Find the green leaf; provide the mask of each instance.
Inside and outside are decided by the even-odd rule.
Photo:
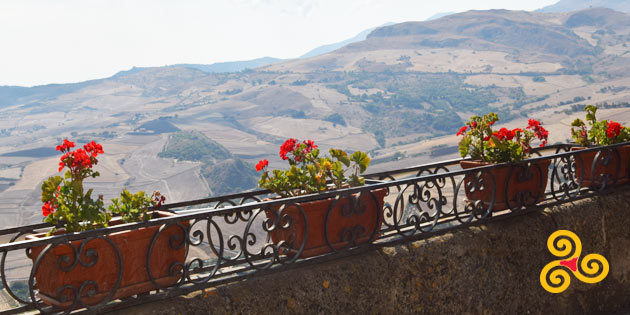
[[[577,127],[581,127],[586,125],[584,123],[581,119],[577,118],[572,122],[571,126]]]
[[[57,188],[61,183],[63,179],[59,176],[53,176],[55,177],[50,177],[45,181],[42,183],[41,190],[42,188],[41,198],[42,202],[47,202],[52,199],[54,198],[54,193],[56,192]]]
[[[351,159],[354,162],[358,165],[360,169],[360,173],[364,173],[368,166],[369,166],[370,160],[369,156],[365,153],[360,151],[357,151],[352,154]]]
[[[469,148],[472,140],[470,137],[463,137],[459,143],[459,152],[461,157],[463,158],[467,156],[469,152]]]

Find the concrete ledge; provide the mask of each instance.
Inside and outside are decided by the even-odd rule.
[[[567,204],[536,213],[492,223],[401,246],[392,247],[311,267],[264,276],[189,295],[123,310],[122,314],[273,314],[335,314],[339,313],[402,314],[434,313],[515,314],[587,313],[616,311],[630,307],[630,191]],[[559,228],[574,231],[581,239],[583,248],[581,257],[590,253],[598,253],[606,257],[610,265],[609,275],[598,284],[584,284],[572,275],[570,287],[561,294],[551,294],[544,290],[539,283],[539,275],[544,265],[557,258],[549,253],[546,244],[548,236]]]

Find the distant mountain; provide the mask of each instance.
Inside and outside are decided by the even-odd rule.
[[[503,125],[510,128],[525,124],[528,118],[542,119],[552,134],[549,142],[564,142],[570,137],[568,125],[582,113],[585,104],[599,105],[602,110],[601,118],[630,124],[630,14],[606,8],[594,8],[585,10],[555,13],[497,10],[463,12],[428,21],[400,23],[375,29],[366,38],[322,55],[274,63],[258,68],[252,63],[238,67],[191,65],[130,69],[110,78],[80,83],[27,88],[0,86],[0,105],[0,119],[0,209],[5,219],[0,225],[19,225],[41,221],[41,208],[37,209],[39,182],[58,171],[53,162],[47,169],[39,161],[47,157],[39,148],[53,146],[64,138],[94,140],[103,143],[106,153],[101,164],[103,180],[92,183],[107,196],[116,196],[121,188],[168,191],[169,202],[189,200],[256,187],[257,176],[253,164],[267,158],[272,168],[286,167],[276,148],[287,138],[312,139],[326,152],[330,147],[367,151],[373,158],[374,171],[417,165],[438,159],[455,157],[456,133],[470,115],[497,112]],[[188,140],[176,138],[185,132],[197,132]]]
[[[366,40],[346,47],[347,51],[357,49],[362,50],[380,47],[413,48],[427,47],[434,48],[468,49],[501,51],[515,54],[523,51],[532,56],[539,54],[539,58],[531,58],[538,61],[549,61],[550,54],[557,60],[566,60],[579,56],[594,56],[596,52],[595,48],[585,39],[577,35],[565,26],[556,24],[552,21],[545,20],[545,16],[523,11],[490,10],[486,11],[470,11],[446,16],[440,19],[422,22],[407,22],[378,28],[368,35]],[[584,16],[598,16],[599,12],[584,11]]]
[[[455,14],[455,12],[439,12],[426,19],[426,21],[428,21],[438,19],[442,17],[447,16],[453,14]]]
[[[325,54],[333,51],[349,44],[365,40],[368,34],[378,27],[374,27],[365,30],[353,37],[340,42],[320,46],[314,49],[299,57],[300,58],[306,58],[313,57]],[[393,25],[394,23],[389,22],[380,26],[384,26]]]
[[[541,8],[536,11],[541,12],[567,12],[580,10],[590,8],[599,7],[603,7],[612,9],[617,11],[626,12],[630,12],[630,0],[561,0],[556,3],[552,5]]]
[[[323,45],[315,48],[303,55],[298,58],[306,58],[318,56],[333,51],[351,43],[360,41],[365,40],[367,36],[370,32],[377,27],[375,27],[368,29],[361,32],[355,36],[349,39],[339,42],[331,44]]]
[[[228,73],[239,72],[248,69],[253,69],[287,60],[269,57],[256,58],[258,59],[242,61],[223,62],[206,65],[204,64],[177,64],[166,66],[169,67],[184,67],[199,70],[208,73]],[[135,74],[152,67],[134,67],[129,70],[121,71],[112,76],[115,78]]]
[[[207,73],[222,73],[239,72],[248,69],[253,69],[264,66],[280,62],[285,61],[285,59],[281,59],[269,57],[263,57],[257,59],[242,61],[223,62],[210,64],[211,65],[195,64],[177,64],[172,66],[182,66],[200,70]]]
[[[61,95],[73,92],[91,85],[99,83],[102,80],[92,80],[83,82],[66,84],[51,84],[31,87],[11,86],[0,86],[0,108],[16,104],[26,104],[47,99],[55,98]]]

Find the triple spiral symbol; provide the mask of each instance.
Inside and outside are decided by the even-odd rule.
[[[601,254],[589,254],[580,259],[582,245],[578,236],[573,232],[566,230],[558,230],[550,235],[547,241],[547,246],[550,252],[559,259],[548,263],[542,270],[540,276],[540,282],[543,288],[549,292],[554,293],[560,293],[564,291],[569,287],[571,278],[569,271],[579,280],[586,283],[596,283],[601,281],[608,275],[609,269],[608,261]]]

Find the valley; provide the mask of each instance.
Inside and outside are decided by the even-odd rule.
[[[210,72],[204,67],[188,65],[136,69],[119,73],[113,77],[73,84],[26,88],[0,86],[0,210],[4,216],[0,223],[4,227],[42,222],[39,186],[47,177],[57,174],[58,153],[50,151],[65,138],[82,145],[91,139],[103,144],[104,152],[96,168],[102,174],[87,185],[107,200],[117,195],[123,187],[131,190],[160,191],[168,197],[167,202],[178,202],[255,188],[257,176],[253,166],[260,159],[269,159],[271,168],[286,167],[278,155],[278,147],[286,138],[313,139],[324,151],[331,147],[368,151],[374,161],[368,172],[409,166],[458,157],[456,132],[470,115],[496,111],[502,119],[501,126],[524,126],[528,118],[540,119],[550,131],[550,143],[570,141],[569,126],[574,117],[583,117],[582,106],[597,103],[602,109],[599,117],[630,125],[630,15],[608,9],[594,8],[570,13],[550,13],[496,10],[463,12],[424,22],[408,22],[376,28],[363,40],[322,55],[273,63],[258,68],[226,73]],[[209,148],[198,156],[183,154],[192,147]]]

